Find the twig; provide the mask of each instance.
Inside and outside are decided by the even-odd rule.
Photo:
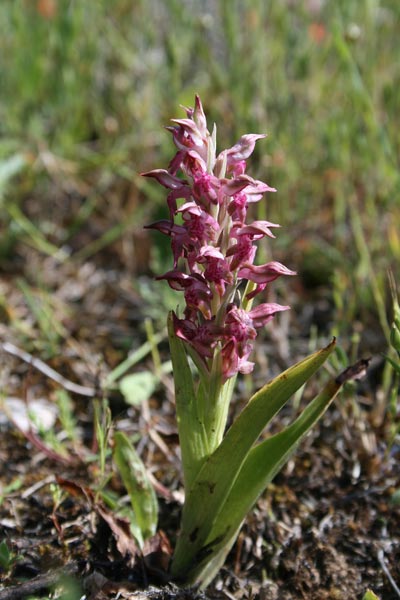
[[[61,577],[72,575],[78,572],[78,564],[74,561],[65,567],[43,575],[38,576],[31,580],[23,583],[0,590],[0,600],[20,600],[56,585],[59,581]]]
[[[177,490],[170,490],[160,483],[151,472],[148,472],[147,475],[150,481],[154,487],[157,493],[164,498],[169,501],[173,500],[174,501],[183,506],[184,500],[184,492]]]
[[[25,499],[27,498],[43,487],[51,483],[55,482],[55,478],[54,474],[52,474],[47,477],[37,482],[36,483],[25,490],[20,495],[21,499]]]
[[[13,421],[14,425],[19,429],[23,436],[36,448],[45,455],[48,459],[68,465],[74,464],[74,460],[72,458],[65,456],[54,450],[50,447],[31,429],[25,430],[21,429],[15,421]]]
[[[2,342],[0,346],[4,351],[19,358],[40,371],[45,375],[59,384],[67,390],[73,393],[76,393],[85,396],[94,397],[96,393],[95,389],[77,384],[67,379],[50,367],[40,359],[33,356],[29,353],[21,349],[9,342]]]
[[[400,589],[397,585],[386,564],[384,555],[384,551],[380,548],[377,553],[377,557],[380,564],[394,591],[395,591],[399,598],[400,598]]]

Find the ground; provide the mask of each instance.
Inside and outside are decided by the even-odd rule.
[[[158,358],[165,365],[170,355],[163,330],[165,297],[161,299],[151,273],[129,268],[130,247],[123,238],[90,259],[64,260],[45,256],[20,242],[4,265],[1,285],[3,322],[0,326],[2,349],[1,383],[5,412],[1,414],[0,458],[1,600],[21,598],[55,598],[97,600],[124,598],[226,598],[272,600],[360,600],[369,588],[382,600],[399,598],[400,566],[400,459],[396,414],[385,390],[382,334],[376,324],[357,324],[357,345],[347,344],[355,359],[371,355],[371,366],[365,379],[348,385],[252,510],[226,563],[215,581],[204,593],[176,588],[166,581],[165,570],[178,528],[182,497],[181,476],[171,373],[167,369],[149,395],[138,405],[126,402],[117,385],[104,388],[104,381],[132,350],[140,349],[147,338],[143,323],[150,316],[157,335],[157,354],[145,355],[126,372],[152,370]],[[231,418],[242,408],[252,389],[259,387],[271,376],[309,352],[313,328],[319,330],[313,344],[326,344],[335,309],[323,282],[310,283],[308,271],[283,288],[292,307],[291,314],[270,327],[257,346],[255,376],[239,381]],[[118,498],[126,494],[116,473],[111,469],[109,452],[114,428],[130,434],[155,483],[160,503],[159,534],[141,557],[125,525],[99,500],[98,491],[106,488]],[[101,468],[101,444],[95,432],[95,405],[91,393],[106,400],[111,410],[111,430],[105,449],[105,469]],[[36,402],[43,408],[40,419],[55,415],[45,431],[25,430],[15,411],[27,405],[31,410]],[[326,374],[322,373],[280,416],[273,428],[286,424],[313,395]],[[141,264],[148,264],[149,242],[139,231],[134,254],[142,253]],[[348,364],[339,352],[327,371],[332,375]],[[54,380],[41,363],[33,362],[38,356],[63,379]],[[70,382],[85,386],[90,395],[77,394]],[[100,400],[100,420],[107,429],[107,412]],[[85,229],[71,243],[86,244],[81,235],[93,235]],[[338,340],[343,350],[347,340]]]
[[[395,493],[400,478],[399,449],[383,450],[378,435],[359,430],[353,418],[343,418],[343,411],[334,408],[270,487],[247,520],[226,565],[205,595],[210,598],[319,599],[359,599],[369,587],[382,599],[393,600],[399,597],[391,580],[399,581],[400,547],[400,508]],[[86,499],[67,494],[58,505],[51,487],[56,475],[87,486],[87,472],[77,465],[66,467],[47,459],[34,450],[24,437],[8,428],[1,436],[1,480],[6,483],[18,477],[23,481],[22,489],[6,496],[0,511],[2,530],[11,550],[18,558],[3,575],[3,587],[0,591],[0,599],[39,597],[59,597],[48,595],[60,574],[65,573],[80,583],[88,599],[125,598],[201,598],[194,592],[184,592],[171,587],[160,587],[160,577],[151,561],[137,560],[134,566],[119,554],[110,529]],[[160,521],[167,534],[173,537],[179,505],[176,501],[163,499]],[[159,468],[166,471],[172,467],[160,463]],[[157,416],[155,411],[151,416],[153,423]]]

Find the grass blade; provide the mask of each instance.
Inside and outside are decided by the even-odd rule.
[[[148,538],[155,534],[157,525],[158,509],[156,495],[154,489],[147,476],[146,469],[142,461],[126,435],[122,432],[116,432],[114,436],[114,443],[113,458],[130,497],[132,507],[135,513],[135,519],[142,533],[144,539]]]

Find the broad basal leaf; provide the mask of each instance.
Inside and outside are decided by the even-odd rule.
[[[168,320],[168,332],[174,376],[176,409],[185,485],[185,489],[189,489],[195,477],[198,473],[200,466],[204,461],[205,456],[208,456],[208,444],[203,422],[199,414],[192,372],[191,372],[183,343],[174,333],[171,313]]]
[[[267,424],[289,399],[313,374],[325,361],[334,348],[334,340],[330,345],[291,367],[267,384],[252,397],[248,404],[230,428],[220,445],[204,464],[190,489],[184,507],[182,519],[182,528],[172,565],[173,574],[178,576],[193,566],[193,562],[199,559],[199,552],[205,553],[204,547],[230,491],[250,450]]]

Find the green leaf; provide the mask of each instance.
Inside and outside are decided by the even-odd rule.
[[[16,478],[7,485],[2,488],[0,495],[0,506],[1,506],[8,494],[18,490],[22,487],[23,482],[21,478]]]
[[[400,374],[400,362],[398,362],[394,361],[391,357],[387,356],[386,355],[386,359],[391,365],[395,371],[396,373]]]
[[[390,502],[396,506],[400,506],[400,488],[398,489],[396,489],[391,495]]]
[[[11,566],[15,558],[15,557],[9,548],[6,540],[3,540],[0,544],[0,567],[5,570],[8,570]]]
[[[267,384],[254,395],[228,431],[220,445],[206,461],[188,492],[182,515],[182,528],[172,564],[172,572],[174,576],[179,577],[186,573],[199,558],[199,553],[206,553],[205,543],[217,520],[229,493],[250,450],[259,437],[263,429],[289,399],[318,369],[325,361],[334,348],[336,341],[332,341],[327,347],[313,354],[290,368]]]
[[[119,388],[127,403],[136,406],[141,404],[150,398],[157,386],[160,379],[154,375],[151,371],[143,371],[128,375],[122,378],[119,384]]]
[[[221,557],[222,561],[234,540],[242,522],[260,495],[293,453],[302,439],[320,418],[333,400],[342,385],[340,381],[334,379],[329,382],[322,391],[304,410],[295,422],[279,433],[261,442],[250,451],[231,490],[205,543],[207,551],[211,550]],[[198,557],[190,577],[197,579],[203,569]]]
[[[125,434],[121,432],[116,432],[114,436],[114,441],[113,458],[125,486],[130,497],[131,504],[135,513],[136,521],[142,533],[144,539],[148,538],[155,534],[157,525],[158,508],[156,495],[153,487],[148,478],[145,466],[131,443]]]
[[[193,377],[183,343],[175,334],[173,324],[171,312],[168,319],[168,328],[170,348],[174,375],[176,410],[183,470],[185,489],[190,488],[205,458],[208,454],[208,443],[204,424],[199,414],[197,400],[194,386]]]
[[[10,179],[20,172],[26,164],[26,160],[22,154],[16,154],[12,156],[5,160],[0,161],[0,197],[1,197]]]
[[[141,549],[143,548],[144,544],[144,540],[142,531],[137,521],[135,511],[131,508],[133,507],[125,506],[121,508],[118,507],[114,508],[114,513],[117,518],[128,519],[130,526],[130,530],[135,540]]]
[[[364,595],[362,600],[379,600],[379,598],[375,593],[368,589]]]

